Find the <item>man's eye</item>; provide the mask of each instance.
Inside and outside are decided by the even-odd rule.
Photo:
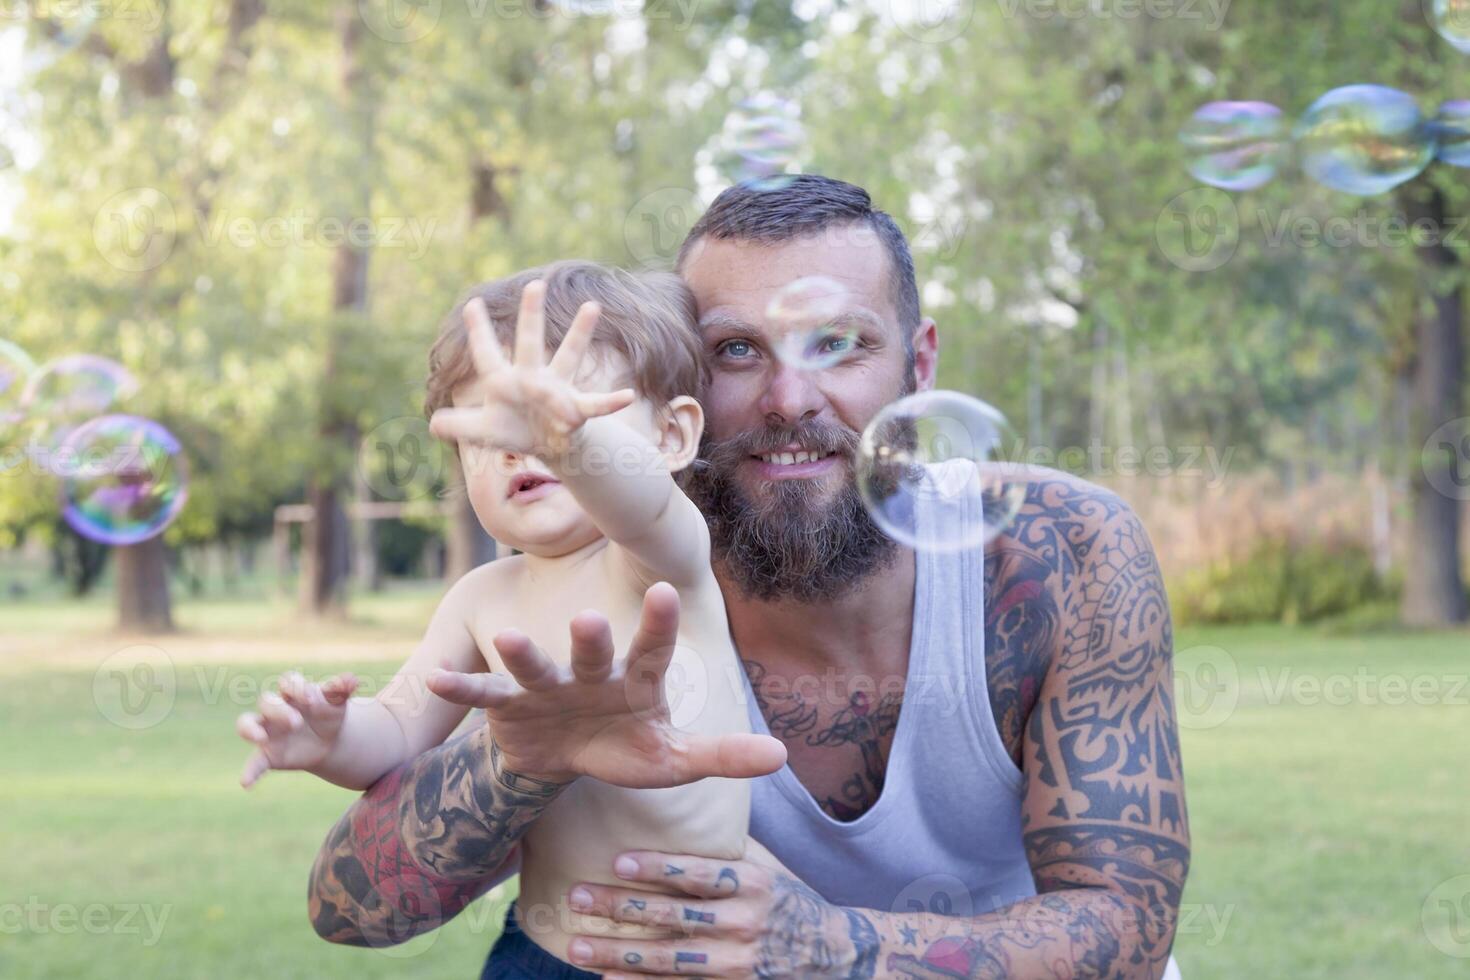
[[[751,346],[749,342],[742,340],[732,340],[724,343],[717,349],[717,353],[737,357],[743,357],[749,354],[751,350]]]

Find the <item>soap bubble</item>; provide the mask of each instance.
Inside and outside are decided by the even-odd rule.
[[[838,364],[856,351],[859,334],[857,327],[842,318],[848,306],[848,292],[840,282],[824,276],[811,276],[794,280],[778,291],[767,306],[766,316],[773,335],[773,350],[779,360],[800,370],[821,370]]]
[[[26,383],[35,370],[35,363],[23,349],[11,342],[0,338],[0,438],[4,436],[9,427],[21,421],[24,417],[21,400]]]
[[[137,382],[129,372],[115,361],[92,355],[70,355],[45,363],[31,375],[21,398],[22,407],[36,428],[35,441],[42,447],[56,450],[76,426],[108,410],[120,399],[128,397],[137,390]]]
[[[879,412],[862,434],[857,467],[859,489],[867,509],[881,529],[892,538],[917,550],[954,551],[982,545],[1010,527],[1026,498],[1026,481],[1016,466],[995,460],[1000,450],[1014,439],[1003,415],[988,404],[958,392],[939,390],[917,393],[898,400]]]
[[[1210,102],[1197,110],[1180,133],[1180,139],[1190,157],[1189,171],[1195,178],[1208,185],[1234,191],[1254,189],[1267,183],[1275,176],[1283,155],[1284,120],[1280,109],[1268,103],[1243,101]]]
[[[178,440],[159,423],[133,415],[107,415],[86,422],[71,433],[59,453],[58,473],[62,476],[63,517],[78,534],[107,545],[131,545],[159,534],[177,517],[187,498],[187,470]]]
[[[1438,33],[1460,52],[1470,53],[1470,0],[1426,0],[1430,22]]]
[[[1418,175],[1435,156],[1434,128],[1426,122],[1412,97],[1401,91],[1377,85],[1354,85],[1335,89],[1322,96],[1306,111],[1295,129],[1304,171],[1329,188],[1360,195],[1379,195]]]
[[[744,183],[763,189],[773,189],[783,185],[791,179],[785,172],[795,160],[805,140],[805,132],[800,120],[800,111],[796,103],[770,93],[763,93],[740,102],[725,120],[716,159],[719,169],[731,182]]]
[[[1437,158],[1444,163],[1458,167],[1470,167],[1470,100],[1454,100],[1445,102],[1439,107],[1433,126],[1438,145]]]

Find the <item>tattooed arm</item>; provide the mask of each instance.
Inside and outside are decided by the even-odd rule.
[[[336,824],[319,853],[311,873],[308,905],[314,928],[322,938],[339,943],[380,946],[397,944],[449,921],[479,895],[514,872],[517,861],[516,844],[529,826],[566,785],[506,772],[486,727],[482,726],[421,755],[382,778]]]
[[[1116,496],[1057,473],[1035,481],[1025,509],[998,552],[992,571],[987,663],[1001,733],[1024,770],[1023,836],[1039,895],[970,919],[833,906],[784,869],[758,861],[729,862],[638,852],[630,889],[587,886],[592,912],[619,921],[674,925],[679,939],[628,941],[586,937],[586,956],[571,955],[578,965],[611,970],[606,976],[690,973],[731,977],[1158,978],[1167,961],[1190,853],[1171,686],[1172,633],[1162,582],[1152,549],[1137,520]]]

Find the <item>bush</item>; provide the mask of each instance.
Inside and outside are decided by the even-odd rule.
[[[1278,622],[1288,624],[1314,622],[1393,597],[1393,589],[1377,576],[1370,553],[1358,545],[1297,544],[1278,539],[1263,542],[1241,559],[1226,560],[1182,576],[1170,589],[1174,614],[1181,623],[1229,623]]]

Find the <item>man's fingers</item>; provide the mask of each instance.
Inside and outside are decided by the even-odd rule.
[[[436,410],[430,418],[430,433],[442,440],[471,443],[486,443],[491,435],[485,428],[485,414],[482,409],[465,407],[447,407]]]
[[[494,637],[492,642],[501,656],[502,662],[508,671],[520,685],[528,690],[544,690],[554,686],[559,681],[559,672],[555,663],[521,632],[514,630],[505,630]]]
[[[786,746],[773,736],[743,733],[718,736],[681,734],[676,745],[681,755],[675,765],[678,772],[687,782],[713,775],[735,778],[750,778],[775,772],[785,765],[787,757]]]
[[[552,372],[562,379],[569,380],[574,378],[592,338],[601,312],[600,304],[588,301],[581,306],[549,365]]]
[[[579,935],[569,944],[568,955],[574,965],[600,971],[615,969],[621,974],[698,977],[751,976],[748,965],[742,970],[727,946],[704,939],[647,941],[606,938]]]
[[[491,321],[483,299],[477,296],[465,304],[463,315],[466,334],[476,371],[482,377],[490,376],[506,366],[506,359],[498,341],[494,335]]]
[[[574,911],[606,918],[616,922],[639,924],[665,929],[673,936],[707,935],[739,923],[719,921],[723,915],[727,918],[736,914],[727,907],[723,913],[717,905],[707,905],[701,901],[652,892],[582,882],[569,893],[569,904]]]
[[[609,623],[604,615],[588,609],[572,619],[570,626],[571,642],[571,664],[574,677],[581,682],[596,683],[606,680],[611,674],[615,651]]]
[[[631,387],[608,393],[577,393],[574,398],[577,409],[585,418],[597,418],[617,412],[636,401],[636,392]]]
[[[649,851],[630,851],[618,855],[612,870],[623,881],[647,884],[666,892],[710,900],[729,898],[736,895],[762,894],[770,889],[773,878],[767,869],[739,860],[726,861],[683,854]]]
[[[271,767],[270,762],[262,750],[257,749],[247,760],[240,778],[241,786],[247,789],[254,785]]]
[[[492,708],[497,707],[513,697],[518,689],[517,685],[504,675],[492,673],[466,673],[437,669],[429,675],[426,683],[431,692],[449,702],[472,708]]]
[[[537,279],[527,284],[522,291],[516,332],[515,353],[515,366],[526,368],[536,368],[544,363],[545,338],[544,317],[544,302],[546,287],[544,281]]]

